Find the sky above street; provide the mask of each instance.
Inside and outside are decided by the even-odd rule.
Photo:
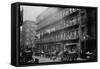
[[[36,21],[36,17],[46,9],[47,9],[47,7],[37,6],[21,6],[21,10],[23,7],[24,12],[23,10],[23,21],[27,20]]]

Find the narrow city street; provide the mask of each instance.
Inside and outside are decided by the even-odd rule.
[[[65,63],[89,61],[96,59],[96,54],[97,50],[96,43],[96,27],[96,23],[95,25],[96,19],[93,17],[95,17],[95,13],[96,11],[92,9],[91,10],[78,8],[66,8],[48,7],[40,7],[40,9],[37,7],[29,7],[21,6],[20,13],[21,11],[21,15],[22,21],[21,19],[20,34],[20,52],[23,54],[19,57],[22,57],[21,61],[23,62],[21,63],[32,63],[32,64],[56,62],[67,62]],[[31,17],[32,18],[32,20],[23,20],[23,13],[28,9],[29,12],[29,10],[28,8],[33,9],[35,11],[30,11],[34,14],[36,11],[37,13],[35,16],[31,16],[31,14],[29,13]],[[42,11],[39,11],[40,10]]]
[[[39,59],[39,63],[52,62],[61,62],[59,58],[56,58],[55,60],[48,58],[43,57],[41,56],[42,57],[38,56],[32,56],[34,60],[35,59]],[[85,61],[89,59],[87,59],[77,58],[77,61],[83,61],[84,60]]]

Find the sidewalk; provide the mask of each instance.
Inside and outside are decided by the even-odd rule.
[[[54,60],[49,58],[41,57],[37,56],[33,56],[33,58],[35,58],[39,59],[39,63],[48,62],[59,62],[59,60],[57,59]]]

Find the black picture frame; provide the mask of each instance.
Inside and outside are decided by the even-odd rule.
[[[12,4],[11,5],[11,65],[18,66],[16,67],[23,66],[30,66],[43,65],[62,64],[77,63],[92,62],[97,62],[97,53],[98,55],[97,50],[97,7],[85,6],[78,6],[74,5],[76,6],[72,5],[74,6],[70,5],[63,5],[53,4],[49,4],[35,3],[29,3],[21,2],[17,2]],[[20,14],[21,16],[20,10],[20,6],[35,6],[39,7],[37,6],[48,7],[53,7],[68,8],[76,8],[85,9],[90,10],[88,11],[94,10],[95,15],[94,19],[95,17],[95,45],[94,43],[96,51],[95,52],[95,59],[93,60],[79,61],[74,61],[60,62],[52,62],[40,63],[26,64],[20,64],[19,60],[20,62],[20,23],[21,19]],[[91,46],[91,41],[90,44]],[[91,20],[90,22],[92,22]],[[89,25],[88,26],[89,28]]]

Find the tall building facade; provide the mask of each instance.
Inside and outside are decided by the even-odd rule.
[[[32,21],[26,20],[28,21],[24,21],[22,27],[20,29],[20,35],[21,39],[20,40],[21,44],[20,42],[21,46],[32,48],[34,46],[34,42],[36,33],[36,31],[35,31],[37,26],[34,24],[37,24],[33,21]]]
[[[68,56],[72,58],[76,56],[73,54],[77,54],[77,57],[79,57],[82,52],[86,51],[87,47],[87,40],[92,37],[92,35],[90,36],[88,32],[90,31],[88,27],[89,23],[88,24],[90,15],[89,12],[89,10],[82,8],[84,9],[74,8],[55,8],[51,7],[53,8],[49,8],[39,15],[37,18],[38,23],[37,24],[37,34],[39,38],[35,41],[36,43],[36,45],[38,52],[42,52],[46,55],[47,54],[54,54],[59,57],[64,57]],[[63,54],[65,51],[66,53],[63,56]],[[92,24],[94,24],[92,23],[90,24],[93,26]],[[94,38],[95,40],[95,36],[94,34]],[[95,24],[95,21],[94,23]],[[95,32],[94,33],[95,35]]]

